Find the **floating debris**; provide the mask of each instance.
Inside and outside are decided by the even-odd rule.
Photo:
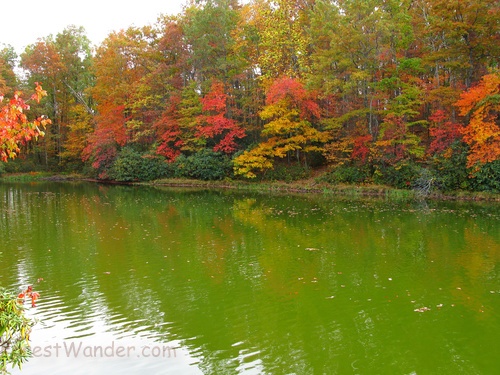
[[[315,248],[307,248],[304,250],[309,251],[319,251],[319,249]]]
[[[428,311],[432,310],[431,309],[427,307],[421,307],[423,308],[418,308],[413,311],[417,312],[421,312],[420,313]]]

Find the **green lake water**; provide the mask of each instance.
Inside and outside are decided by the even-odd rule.
[[[41,296],[36,308],[27,308],[27,313],[38,321],[32,332],[32,345],[36,353],[16,374],[420,374],[496,374],[500,372],[500,205],[492,203],[484,204],[441,202],[396,203],[384,200],[359,200],[320,196],[290,196],[241,192],[98,185],[83,183],[0,184],[0,285],[16,290],[31,283]]]

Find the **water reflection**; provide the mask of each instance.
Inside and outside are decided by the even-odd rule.
[[[179,355],[168,360],[123,359],[68,361],[58,358],[62,373],[82,371],[82,363],[94,373],[109,372],[109,362],[122,372],[234,374],[399,373],[493,373],[500,363],[494,351],[500,328],[499,309],[500,212],[497,206],[429,202],[424,208],[417,204],[398,204],[376,200],[352,201],[318,197],[264,195],[221,191],[215,192],[78,184],[0,185],[1,264],[0,284],[16,287],[44,279],[36,286],[42,295],[38,308],[30,312],[41,320],[33,336],[37,343],[77,341],[107,345],[115,340],[140,347],[156,343],[176,348]],[[34,357],[22,373],[47,373],[53,370],[54,363]]]

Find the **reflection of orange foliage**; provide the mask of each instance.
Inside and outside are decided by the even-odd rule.
[[[263,281],[272,293],[286,299],[292,299],[301,294],[303,290],[318,282],[318,276],[320,268],[318,261],[320,256],[310,262],[304,262],[299,269],[297,266],[297,253],[292,249],[286,246],[283,248],[276,244],[275,246],[264,249],[259,259],[259,263],[262,267],[264,275]],[[301,248],[301,251],[307,252]]]
[[[109,203],[105,195],[109,187],[100,186],[99,189],[103,196],[93,195],[91,200],[84,196],[80,199],[79,205],[73,207],[73,218],[79,217],[81,209],[86,212],[86,217],[94,218],[91,227],[95,232],[96,239],[95,246],[98,251],[107,254],[111,252],[115,253],[125,253],[127,244],[120,240],[127,237],[130,233],[130,222],[125,218],[116,215],[116,207]],[[112,241],[112,246],[109,245]]]
[[[462,253],[458,260],[460,264],[467,272],[471,280],[476,281],[480,280],[494,271],[496,263],[500,261],[500,243],[493,238],[476,229],[466,228],[464,233],[466,244],[466,248],[474,250]]]
[[[500,243],[494,238],[488,235],[476,228],[467,228],[464,230],[465,248],[470,250],[462,253],[457,259],[457,264],[466,271],[467,278],[455,280],[453,295],[473,311],[478,312],[488,312],[484,305],[483,297],[480,292],[484,287],[484,280],[494,273],[496,265],[500,260]],[[469,287],[462,287],[467,284]]]
[[[161,209],[156,212],[155,218],[161,228],[168,228],[171,233],[176,233],[176,228],[182,227],[182,223],[180,219],[180,214],[177,208],[174,204],[169,204],[169,205]]]
[[[234,218],[245,226],[260,233],[262,249],[259,253],[258,263],[262,270],[262,281],[275,295],[289,299],[299,294],[304,288],[309,287],[318,281],[319,274],[321,267],[320,256],[312,258],[310,262],[305,261],[297,268],[297,258],[311,255],[306,249],[311,246],[311,239],[302,235],[303,231],[296,231],[299,221],[304,228],[305,223],[301,222],[296,212],[276,210],[266,205],[259,205],[256,199],[243,199],[235,202],[233,212]],[[325,236],[330,236],[325,232]]]
[[[215,218],[211,230],[201,232],[197,231],[196,240],[200,250],[200,256],[209,276],[218,284],[222,283],[226,275],[227,257],[235,243],[242,243],[241,235],[236,232],[234,228],[234,221],[229,217],[223,218]]]

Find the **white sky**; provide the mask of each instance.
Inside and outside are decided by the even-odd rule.
[[[107,36],[110,32],[134,26],[139,27],[155,23],[160,14],[175,15],[180,13],[186,0],[79,0],[75,1],[69,0],[2,0],[1,11],[2,15],[0,23],[0,44],[12,45],[18,54],[24,51],[25,47],[36,42],[38,38],[42,38],[51,34],[55,35],[61,32],[69,25],[81,26],[85,28],[87,37],[92,41],[94,45],[99,45]]]

